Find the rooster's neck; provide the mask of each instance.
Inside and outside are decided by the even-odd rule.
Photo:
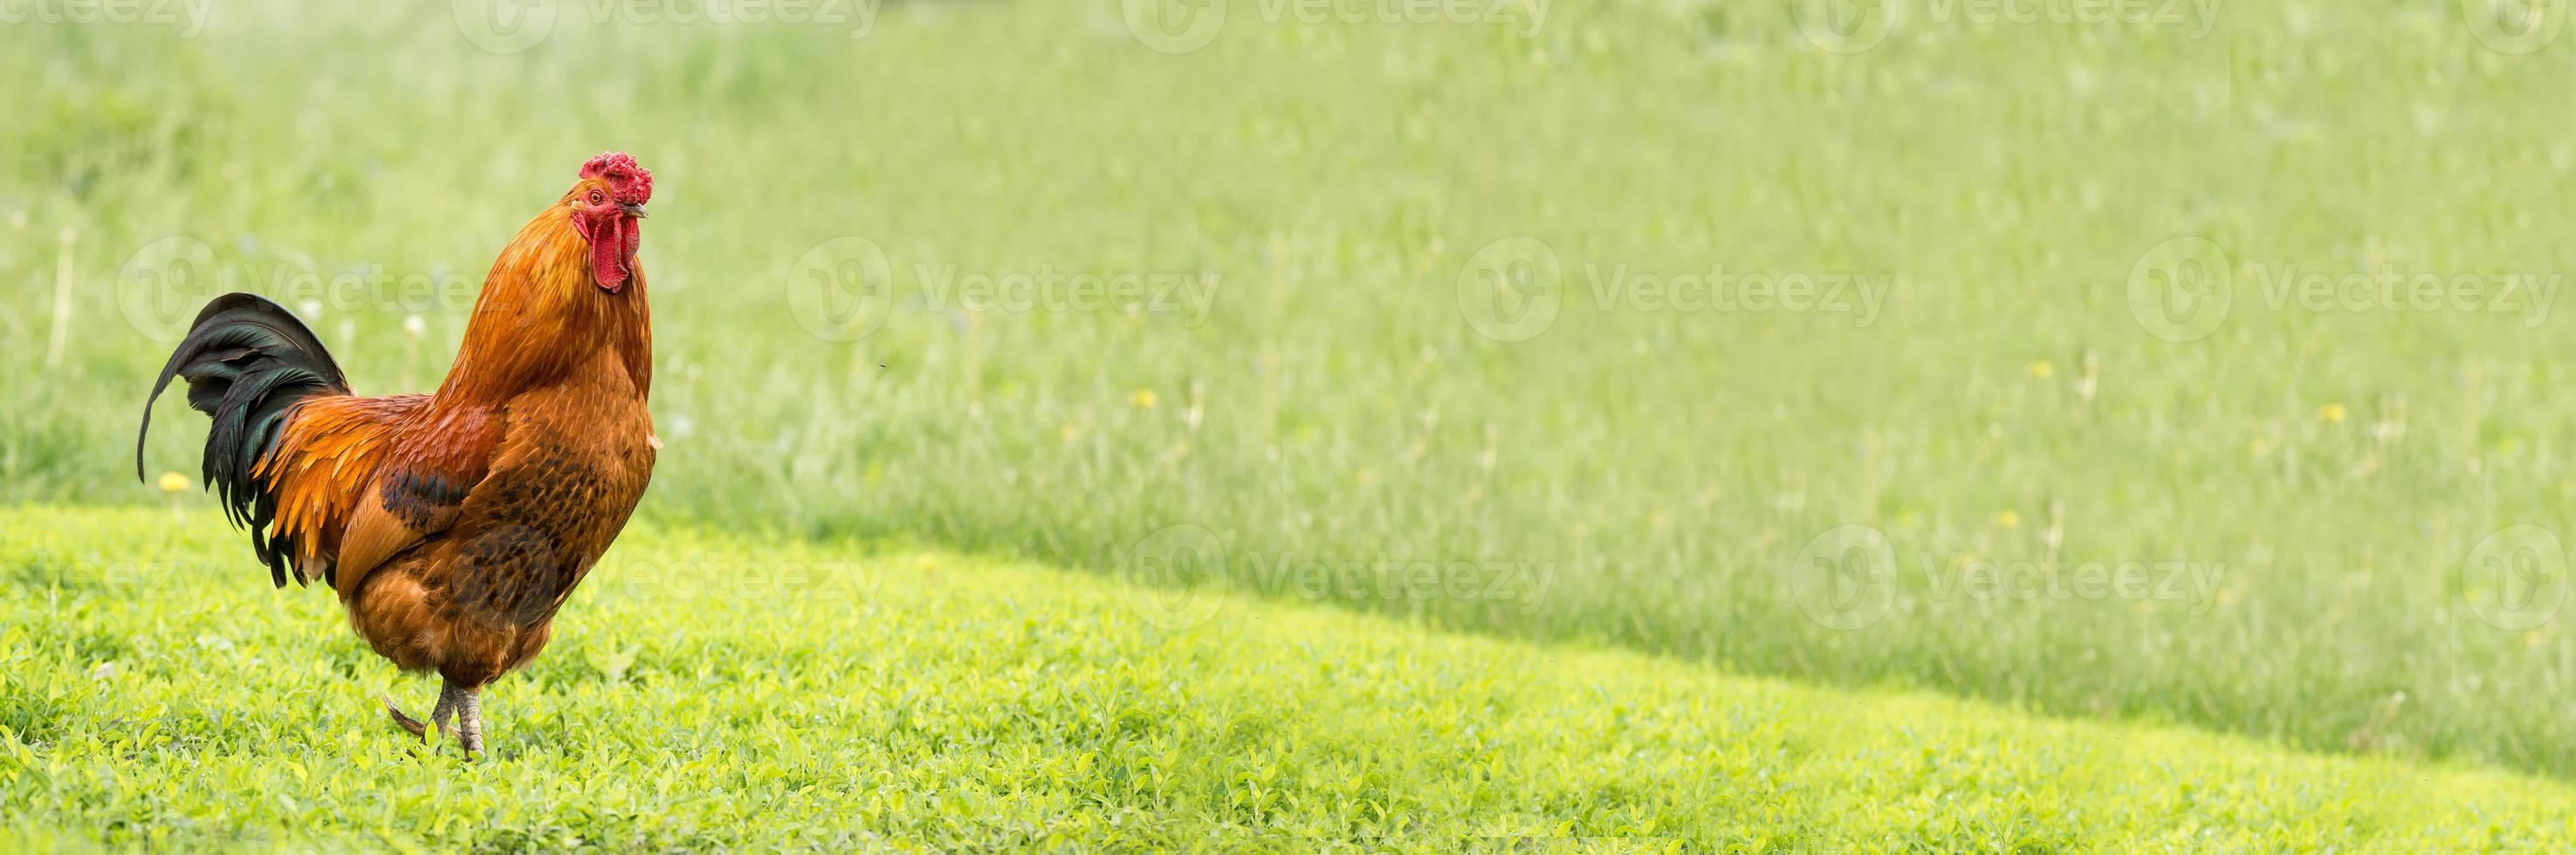
[[[651,356],[646,279],[639,265],[621,291],[612,293],[599,288],[590,263],[589,243],[573,225],[568,208],[558,205],[526,224],[497,259],[478,298],[453,367],[434,399],[441,410],[497,406],[525,392],[563,382],[578,367],[610,350],[622,361],[639,396],[649,391]]]

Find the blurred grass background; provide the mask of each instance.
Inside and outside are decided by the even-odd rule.
[[[445,8],[338,10],[223,2],[194,38],[164,26],[0,26],[0,209],[0,330],[17,366],[0,378],[0,501],[144,502],[125,461],[141,395],[168,350],[120,307],[119,268],[165,237],[204,241],[216,262],[206,292],[266,289],[274,272],[473,274],[599,150],[630,149],[658,178],[642,252],[657,313],[656,421],[666,445],[644,516],[781,537],[900,537],[1108,570],[1165,525],[1215,530],[1237,575],[1251,556],[1545,562],[1557,576],[1538,606],[1474,599],[1335,601],[1503,635],[1598,641],[1804,681],[1936,689],[2069,715],[2188,723],[2329,750],[2459,759],[2576,774],[2576,723],[2555,712],[2576,674],[2576,642],[2559,622],[2503,629],[2471,613],[2488,591],[2463,566],[2475,542],[2511,523],[2562,529],[2576,492],[2557,314],[2269,310],[2245,292],[2215,335],[2183,343],[2150,336],[2128,309],[2126,284],[2141,255],[2174,236],[2203,235],[2250,269],[2553,274],[2567,269],[2568,90],[2576,37],[2518,56],[2482,45],[2452,2],[2227,4],[2211,27],[1910,22],[1873,50],[1841,56],[1804,38],[1790,4],[1557,3],[1539,26],[1306,23],[1241,3],[1205,49],[1173,56],[1142,46],[1116,3],[890,4],[860,39],[843,27],[694,25],[562,15],[535,50],[495,55],[464,39]],[[1583,265],[1658,271],[1880,272],[1896,286],[1871,324],[1835,313],[1646,311],[1591,303]],[[913,264],[977,271],[1217,272],[1209,315],[941,310],[914,294]],[[2227,566],[2213,601],[1986,602],[1934,593],[1916,561],[1965,553],[1997,560],[2190,560]],[[430,389],[462,331],[462,311],[362,307],[313,319],[362,393]],[[1901,560],[1892,610],[1865,628],[1833,630],[1803,613],[1783,569],[1816,534],[1852,522],[1885,531]],[[1478,248],[1510,235],[1541,239],[1568,267],[1563,314],[1530,341],[1487,339],[1463,316],[1456,282]],[[855,343],[811,336],[790,303],[799,256],[844,235],[884,247],[901,297],[881,327]],[[194,472],[199,429],[166,400],[151,468]],[[58,276],[71,293],[60,360],[49,359]]]

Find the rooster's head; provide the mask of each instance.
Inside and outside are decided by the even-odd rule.
[[[625,152],[608,152],[590,159],[580,170],[581,179],[565,197],[574,226],[590,244],[592,272],[599,288],[612,294],[620,292],[634,275],[639,234],[639,221],[646,217],[645,205],[652,193],[652,176]]]

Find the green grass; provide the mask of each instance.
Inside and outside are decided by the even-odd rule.
[[[655,527],[630,533],[565,610],[553,645],[534,666],[488,690],[493,749],[483,763],[417,754],[374,706],[380,692],[417,703],[434,691],[426,679],[398,678],[349,633],[326,592],[269,589],[213,513],[25,507],[0,520],[0,548],[13,557],[0,598],[0,824],[45,844],[443,849],[866,847],[1269,850],[1580,851],[1771,849],[2224,851],[2458,849],[2550,845],[2576,830],[2576,787],[2493,772],[2311,754],[2197,731],[2073,721],[1925,694],[1817,689],[1631,652],[1493,640],[1312,606],[1227,597],[1196,628],[1167,632],[1144,618],[1136,588],[1036,565],[921,548],[803,545]]]
[[[891,5],[862,40],[834,28],[565,22],[535,51],[494,57],[457,35],[445,9],[338,11],[231,2],[192,40],[152,26],[0,26],[0,114],[29,117],[0,132],[0,392],[0,502],[163,503],[125,476],[138,399],[169,348],[147,333],[191,309],[189,288],[275,290],[303,274],[471,275],[598,150],[631,148],[659,179],[642,249],[659,321],[655,414],[667,447],[640,516],[658,525],[787,540],[891,539],[1078,570],[1155,577],[1178,524],[1211,561],[1179,568],[1294,601],[1300,588],[1266,569],[1318,560],[1371,584],[1405,574],[1378,561],[1542,567],[1529,595],[1314,596],[1337,606],[1502,638],[1626,649],[1696,666],[1820,686],[1961,696],[2071,719],[2193,727],[2318,751],[2576,776],[2576,632],[2492,619],[2499,592],[2474,546],[2510,524],[2567,531],[2576,495],[2564,314],[2268,309],[2252,288],[2276,270],[2555,274],[2576,265],[2570,122],[2554,105],[2576,82],[2576,36],[2525,56],[2487,50],[2451,2],[2225,4],[2205,38],[2177,28],[1918,21],[1872,52],[1835,56],[1803,39],[1785,3],[1558,4],[1533,38],[1508,27],[1306,24],[1242,5],[1207,49],[1173,57],[1139,46],[1113,2]],[[1876,273],[1895,283],[1877,315],[1596,307],[1583,270]],[[917,265],[939,272],[1217,273],[1207,312],[963,310],[922,297]],[[365,393],[429,389],[462,329],[460,311],[364,303],[324,309],[314,324]],[[2144,253],[2183,234],[2215,240],[2241,288],[2225,327],[2196,342],[2150,336],[2128,306],[2126,281]],[[2224,572],[2178,599],[1983,600],[1951,590],[1948,567],[2184,560]],[[1457,284],[1480,249],[1505,236],[1538,237],[1562,260],[1571,296],[1543,335],[1503,343],[1470,325]],[[852,343],[815,337],[799,257],[844,235],[882,246],[900,298],[873,334]],[[1849,524],[1886,534],[1897,579],[1866,625],[1838,630],[1800,606],[1815,537]],[[172,235],[204,242],[212,272],[160,291],[119,275],[139,252]],[[194,471],[194,418],[164,400],[152,469]],[[57,276],[71,297],[54,353]]]

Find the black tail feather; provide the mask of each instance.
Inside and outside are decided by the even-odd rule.
[[[175,377],[187,379],[189,405],[213,419],[203,458],[203,479],[217,492],[232,522],[249,529],[260,560],[271,568],[273,581],[282,588],[286,578],[286,558],[294,546],[287,537],[271,540],[268,529],[276,510],[276,498],[255,479],[256,464],[276,443],[289,409],[303,398],[318,394],[348,394],[346,379],[319,339],[285,307],[249,292],[219,296],[204,308],[163,369],[147,402],[137,446],[137,476],[144,477],[144,436],[148,436],[152,405]]]

